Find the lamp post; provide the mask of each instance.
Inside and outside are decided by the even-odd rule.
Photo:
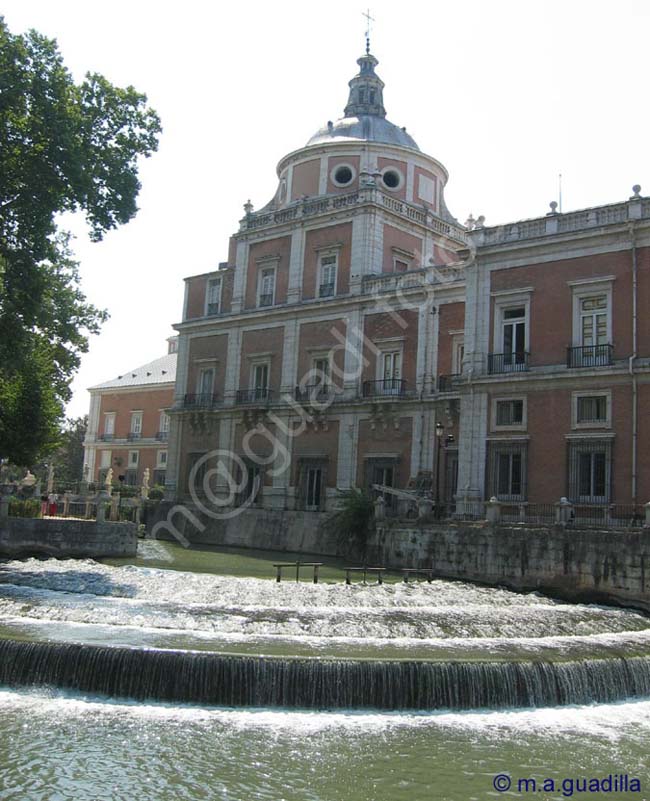
[[[435,517],[440,518],[440,460],[442,440],[444,432],[444,428],[441,422],[437,421],[435,426],[436,442],[436,481],[435,504]]]

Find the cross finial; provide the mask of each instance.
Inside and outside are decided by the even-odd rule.
[[[366,18],[367,24],[365,35],[366,39],[366,54],[370,54],[370,41],[371,23],[375,21],[374,18],[371,17],[369,8],[365,13],[361,14]]]

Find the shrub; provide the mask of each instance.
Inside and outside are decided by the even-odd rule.
[[[34,499],[29,499],[11,498],[9,502],[9,517],[32,518],[40,517],[41,504],[40,500]]]
[[[374,506],[371,498],[364,490],[350,489],[342,493],[342,504],[340,510],[330,518],[327,525],[335,530],[338,548],[346,555],[355,555],[365,559],[368,538],[374,527]]]

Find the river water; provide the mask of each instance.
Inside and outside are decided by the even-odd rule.
[[[650,699],[625,700],[618,703],[543,708],[421,712],[333,711],[216,708],[113,699],[45,687],[31,688],[0,688],[0,800],[55,801],[226,799],[230,801],[403,801],[515,798],[650,799]],[[3,635],[15,639],[217,651],[225,653],[404,659],[526,660],[539,657],[560,660],[649,653],[649,620],[636,612],[559,603],[540,596],[448,582],[345,587],[336,564],[324,570],[325,584],[273,582],[269,555],[242,555],[211,551],[184,551],[168,545],[145,543],[135,563],[102,564],[86,561],[27,560],[0,564],[0,623]],[[578,792],[584,780],[605,781],[603,793]],[[496,792],[493,781],[501,773],[513,781],[509,793]],[[538,787],[517,784],[521,779],[536,779]]]

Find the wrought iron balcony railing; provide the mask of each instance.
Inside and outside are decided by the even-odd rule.
[[[103,433],[98,436],[99,441],[104,441],[108,442],[113,440],[114,438],[114,434],[112,433]]]
[[[567,367],[572,368],[595,367],[611,365],[613,362],[613,347],[610,343],[587,346],[573,347],[567,347]]]
[[[303,386],[296,386],[295,391],[295,400],[300,403],[310,402],[323,403],[333,398],[334,393],[331,385],[321,383],[317,384],[311,384]]]
[[[264,387],[257,387],[259,388],[245,389],[239,389],[236,391],[235,400],[236,404],[251,404],[260,403],[265,404],[271,401],[274,393],[271,389]]]
[[[273,305],[274,298],[273,294],[261,294],[259,297],[259,304],[258,302],[259,307],[268,307]]]
[[[362,385],[362,394],[364,398],[392,396],[400,397],[406,395],[407,381],[400,379],[380,379],[382,380],[364,381]]]
[[[207,408],[211,408],[218,403],[219,397],[217,393],[198,393],[194,394],[186,394],[184,397],[184,407],[190,409]]]
[[[448,375],[442,375],[438,376],[437,383],[437,387],[438,391],[442,393],[454,391],[454,379],[458,378],[460,374],[450,374]]]
[[[335,293],[335,287],[334,283],[328,283],[319,285],[319,297],[324,298],[329,297],[333,297]]]
[[[127,441],[134,441],[138,440],[142,438],[142,433],[140,432],[131,432],[127,433]]]
[[[214,316],[220,313],[220,303],[207,303],[206,316]]]
[[[512,372],[523,372],[529,370],[529,352],[521,351],[497,354],[492,353],[488,354],[488,374],[494,374]]]
[[[168,441],[169,435],[169,431],[158,431],[155,438],[160,441],[164,442]]]

